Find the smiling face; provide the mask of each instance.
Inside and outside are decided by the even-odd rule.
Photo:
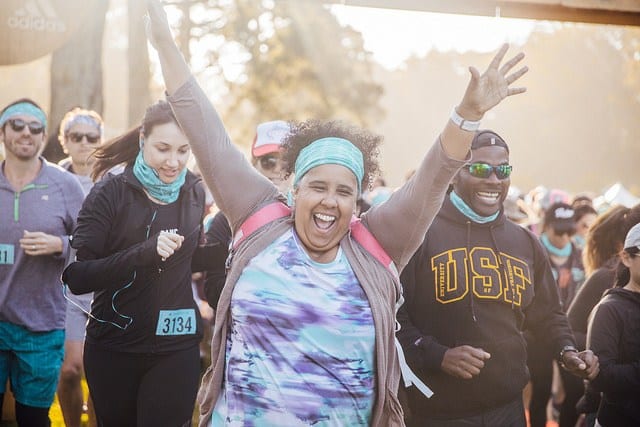
[[[498,179],[494,171],[488,178],[480,178],[472,176],[469,171],[468,167],[464,167],[458,173],[453,181],[453,187],[455,191],[473,211],[482,216],[491,216],[500,210],[503,202],[507,196],[510,183],[510,177],[503,180]],[[492,166],[505,165],[509,164],[509,155],[505,148],[498,146],[484,146],[474,150],[472,155],[474,163],[485,163]]]
[[[190,153],[190,148],[187,137],[184,134],[179,126],[174,122],[170,122],[155,125],[148,134],[144,136],[143,155],[145,162],[158,173],[160,180],[166,184],[170,184],[177,179],[179,175],[186,166]]]
[[[327,263],[333,261],[337,253],[340,241],[348,231],[351,218],[355,210],[358,194],[356,177],[349,169],[341,165],[325,164],[310,169],[300,180],[294,192],[295,229],[309,256],[316,262]]]
[[[22,121],[21,123],[41,125],[41,122],[33,116],[28,114],[18,114],[11,116],[10,121],[7,121],[0,132],[0,137],[4,144],[6,159],[13,158],[23,161],[31,160],[38,157],[44,147],[46,140],[46,133],[42,131],[36,134],[32,134],[27,124],[22,130],[16,131],[10,123],[11,120]]]

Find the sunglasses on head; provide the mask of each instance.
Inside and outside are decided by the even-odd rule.
[[[576,227],[571,227],[573,228],[563,228],[559,229],[557,228],[553,228],[553,231],[555,235],[559,236],[568,235],[569,237],[573,236],[576,232]]]
[[[27,122],[22,119],[9,119],[8,121],[13,131],[18,132],[22,132],[27,125],[29,129],[29,132],[33,135],[38,135],[44,131],[44,126],[40,123],[36,121],[31,122]]]
[[[260,165],[263,170],[270,170],[268,171],[275,169],[278,164],[279,159],[277,157],[269,155],[264,155],[266,156],[261,156],[259,159]]]
[[[512,171],[512,166],[507,164],[502,164],[497,166],[493,166],[486,163],[476,162],[467,165],[468,171],[473,177],[480,178],[489,178],[493,172],[499,180],[503,180],[509,177]]]
[[[86,138],[87,142],[91,144],[97,143],[100,139],[100,134],[90,133],[71,132],[67,134],[68,138],[75,143],[79,143],[84,139],[82,138]]]

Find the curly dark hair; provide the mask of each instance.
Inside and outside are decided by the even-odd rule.
[[[285,139],[282,146],[284,154],[283,159],[286,164],[285,168],[287,178],[295,172],[295,163],[302,149],[319,139],[327,137],[337,137],[347,139],[362,152],[364,163],[364,176],[361,185],[363,190],[370,187],[374,177],[379,174],[379,165],[378,161],[379,147],[383,139],[382,135],[377,135],[362,128],[347,123],[343,121],[322,121],[313,119],[302,122],[290,122],[291,130],[289,134]]]

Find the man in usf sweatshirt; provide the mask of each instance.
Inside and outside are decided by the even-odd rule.
[[[398,314],[401,328],[397,334],[411,368],[435,393],[430,399],[413,387],[408,389],[407,422],[409,426],[453,427],[462,426],[526,426],[521,392],[528,381],[526,345],[521,332],[528,330],[541,339],[537,344],[550,346],[566,369],[585,378],[593,378],[598,372],[597,358],[590,351],[579,353],[565,315],[561,310],[556,284],[544,250],[535,235],[506,219],[502,206],[510,185],[509,147],[493,130],[476,131],[472,146],[472,160],[453,178],[451,191],[417,251],[401,275],[406,301]]]

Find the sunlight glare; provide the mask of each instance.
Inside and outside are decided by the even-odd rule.
[[[341,25],[348,25],[362,33],[365,48],[373,53],[374,60],[389,69],[399,68],[409,56],[424,56],[432,49],[443,51],[456,51],[460,53],[467,51],[487,52],[496,50],[504,41],[521,46],[536,27],[544,24],[531,20],[447,14],[341,5],[333,5],[329,8],[337,18]]]

